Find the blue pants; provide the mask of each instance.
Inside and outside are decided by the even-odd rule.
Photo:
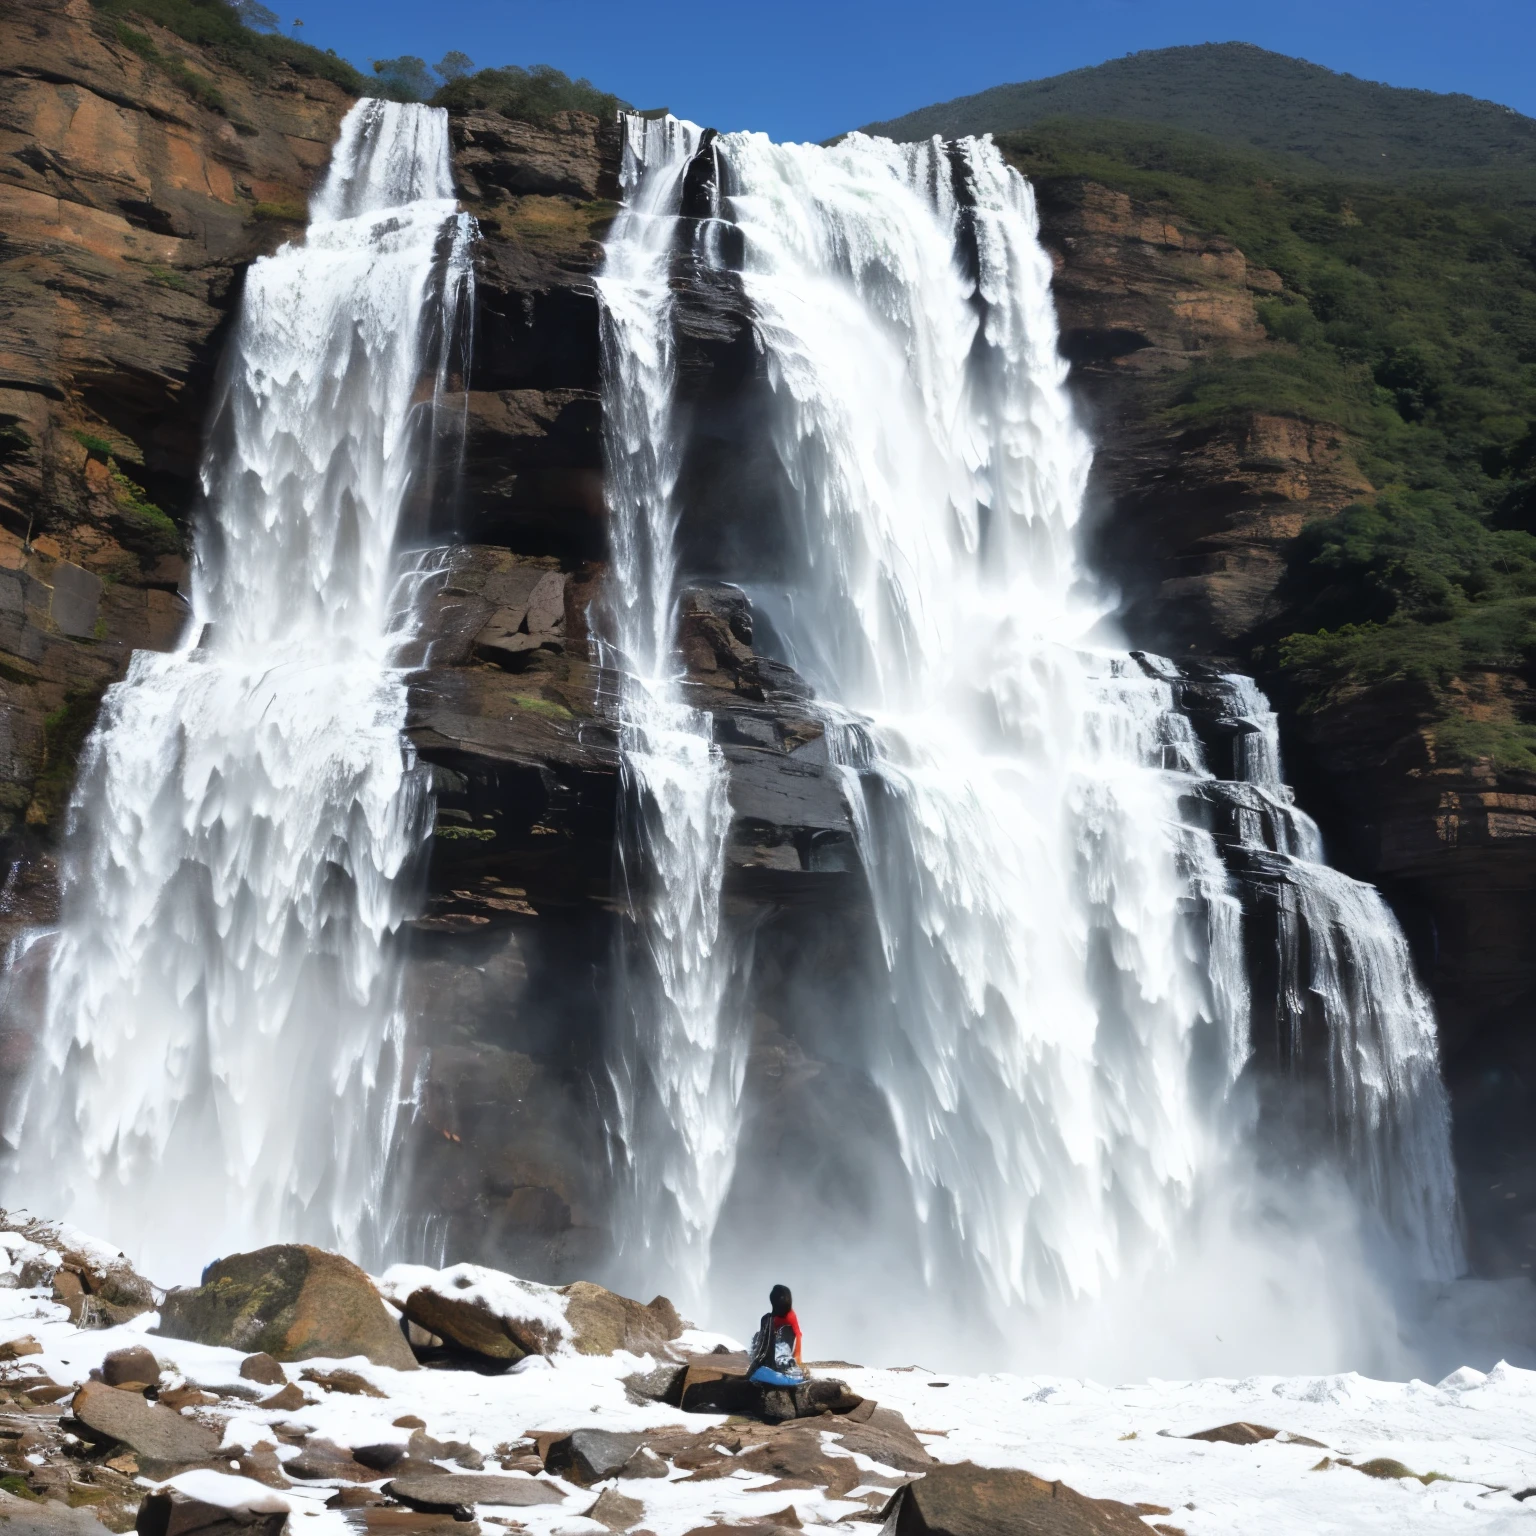
[[[803,1375],[789,1375],[776,1371],[765,1365],[752,1372],[749,1378],[752,1382],[776,1387],[791,1388],[803,1384],[807,1378]]]

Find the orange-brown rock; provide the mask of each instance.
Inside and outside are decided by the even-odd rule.
[[[1410,934],[1416,963],[1436,1000],[1474,1265],[1484,1273],[1527,1274],[1536,1236],[1508,1218],[1509,1174],[1535,1151],[1527,1083],[1536,1082],[1536,1043],[1525,1023],[1536,994],[1536,957],[1525,937],[1536,922],[1536,776],[1473,763],[1436,736],[1443,703],[1418,684],[1345,685],[1312,712],[1295,713],[1284,679],[1265,673],[1268,646],[1290,628],[1281,584],[1289,542],[1309,521],[1330,516],[1372,491],[1341,432],[1298,416],[1236,410],[1215,424],[1184,428],[1166,407],[1181,374],[1195,363],[1255,355],[1277,347],[1259,324],[1257,302],[1282,290],[1276,273],[1253,268],[1229,241],[1204,234],[1169,213],[1079,178],[1045,179],[1037,185],[1043,238],[1054,254],[1062,341],[1098,447],[1089,504],[1098,533],[1094,562],[1120,586],[1132,643],[1177,656],[1196,656],[1259,672],[1281,711],[1289,774],[1305,807],[1321,820],[1334,862],[1380,885]],[[1536,697],[1519,671],[1489,669],[1455,679],[1447,690],[1462,721],[1485,725],[1536,717]]]
[[[1085,398],[1097,445],[1091,500],[1105,532],[1096,561],[1123,588],[1129,625],[1139,641],[1178,653],[1190,650],[1241,659],[1261,626],[1274,618],[1286,544],[1308,521],[1335,513],[1372,489],[1352,459],[1349,443],[1338,430],[1280,414],[1241,411],[1216,425],[1184,429],[1164,415],[1168,386],[1194,363],[1276,350],[1259,320],[1255,297],[1280,291],[1277,274],[1250,265],[1243,252],[1223,237],[1199,232],[1173,215],[1091,182],[1075,178],[1043,181],[1038,188],[1043,238],[1053,253],[1062,350],[1074,365],[1074,382]]]
[[[172,74],[119,41],[115,23],[84,0],[14,0],[0,11],[0,445],[0,839],[26,847],[25,827],[43,834],[55,823],[72,780],[74,760],[103,688],[122,673],[132,648],[165,649],[177,641],[185,614],[182,524],[192,500],[202,424],[222,334],[245,264],[293,232],[281,216],[302,208],[349,101],[337,86],[278,68],[260,85],[149,23],[141,25],[162,57],[182,61],[223,98],[223,113],[200,104]],[[48,915],[46,878],[27,918]]]
[[[164,1336],[266,1353],[278,1360],[338,1359],[361,1355],[376,1364],[414,1370],[417,1363],[394,1318],[363,1271],[341,1256],[306,1245],[287,1244],[223,1258],[205,1268],[200,1286],[170,1290],[162,1306],[159,1332]],[[384,1395],[354,1372],[310,1373],[328,1389]]]

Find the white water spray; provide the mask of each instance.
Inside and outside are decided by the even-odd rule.
[[[391,937],[408,914],[410,862],[430,830],[430,793],[403,738],[406,687],[389,663],[397,639],[393,567],[397,527],[420,474],[469,277],[470,220],[455,211],[444,112],[365,99],[348,112],[306,239],[251,267],[202,472],[208,512],[197,536],[188,640],[175,654],[137,653],[125,681],[109,691],[71,810],[63,922],[52,954],[45,1031],[8,1139],[17,1150],[6,1201],[55,1213],[118,1242],[160,1280],[191,1278],[210,1255],[286,1238],[315,1241],[367,1258],[388,1226],[384,1181],[396,1114],[402,1020]]]
[[[769,430],[789,489],[786,517],[799,568],[772,599],[774,628],[820,695],[843,762],[890,985],[863,1025],[863,1064],[885,1097],[906,1171],[929,1291],[958,1299],[977,1337],[1017,1338],[1019,1318],[1073,1309],[1191,1264],[1222,1265],[1233,1249],[1208,1231],[1248,1169],[1232,1095],[1252,1054],[1242,913],[1212,836],[1184,817],[1180,800],[1211,778],[1188,722],[1176,711],[1174,669],[1127,655],[1079,562],[1077,532],[1091,449],[1073,418],[1031,191],[988,141],[900,146],[855,135],[830,150],[737,133],[715,140],[724,219],[742,234],[741,282],[776,402]],[[1355,1186],[1421,1278],[1447,1278],[1457,1264],[1448,1126],[1430,1015],[1396,926],[1375,893],[1321,866],[1317,847],[1296,845],[1289,871],[1308,923],[1332,936],[1286,984],[1324,998],[1335,1109]],[[661,371],[651,378],[650,451],[675,468],[681,456]],[[1278,754],[1256,750],[1252,777],[1279,797]],[[721,265],[732,243],[700,237],[696,250]],[[658,1102],[683,1104],[657,1059]],[[1290,1270],[1299,1294],[1327,1269]],[[1241,1267],[1261,1285],[1268,1261],[1247,1255]],[[710,1136],[720,1140],[728,1098],[719,1096]]]
[[[698,144],[698,130],[669,118],[654,122],[627,117],[623,176],[626,201],[612,234],[598,286],[602,301],[603,384],[612,560],[608,659],[621,672],[620,733],[624,778],[620,854],[629,904],[617,1040],[610,1060],[618,1121],[614,1128],[620,1187],[616,1236],[623,1271],[641,1281],[664,1273],[683,1306],[699,1301],[708,1269],[710,1240],[733,1173],[738,1109],[745,1063],[745,1036],[731,1025],[721,1006],[731,966],[730,942],[721,925],[720,894],[730,813],[725,765],[711,738],[711,719],[684,701],[676,642],[675,491],[681,447],[673,427],[672,256],[685,167]]]

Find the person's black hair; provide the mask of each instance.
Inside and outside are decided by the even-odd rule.
[[[783,1316],[791,1310],[793,1305],[791,1292],[788,1287],[781,1284],[775,1284],[770,1291],[770,1305],[774,1316]]]

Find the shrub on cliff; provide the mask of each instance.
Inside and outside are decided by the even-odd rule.
[[[486,69],[447,81],[431,98],[434,105],[457,109],[495,110],[510,118],[536,122],[545,121],[560,111],[575,110],[608,119],[628,104],[612,93],[601,91],[585,78],[573,80],[553,66],[538,64],[525,68],[515,65]]]
[[[1510,718],[1497,728],[1475,718],[1457,692],[1470,673],[1536,672],[1536,322],[1536,173],[1517,169],[1372,181],[1332,175],[1210,137],[1147,124],[1063,119],[1041,122],[1001,141],[1013,162],[1040,183],[1086,177],[1233,241],[1253,265],[1278,272],[1283,287],[1256,307],[1273,346],[1206,356],[1167,382],[1158,404],[1169,427],[1195,429],[1252,413],[1291,416],[1337,429],[1377,494],[1303,533],[1291,550],[1285,600],[1260,666],[1277,661],[1302,711],[1318,709],[1344,689],[1405,684],[1444,758],[1492,757],[1498,764],[1536,770],[1536,722]]]
[[[366,92],[363,76],[342,58],[277,33],[258,30],[246,21],[275,26],[276,15],[259,5],[227,3],[223,0],[92,0],[98,11],[122,25],[136,19],[152,21],[187,41],[210,51],[222,62],[254,78],[265,79],[274,65],[283,64],[302,74],[328,79],[356,95]],[[121,40],[143,53],[142,44],[118,34]],[[173,75],[177,64],[185,71],[182,61],[170,61]],[[140,32],[137,36],[148,43],[148,38]]]

